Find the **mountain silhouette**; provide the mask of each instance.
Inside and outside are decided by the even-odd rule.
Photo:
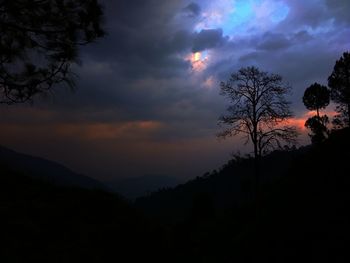
[[[5,167],[9,170],[22,173],[22,174],[49,182],[59,185],[71,186],[75,186],[90,189],[98,188],[103,189],[106,187],[102,183],[97,180],[91,178],[74,172],[62,165],[58,163],[38,157],[36,157],[20,153],[17,152],[2,146],[0,146],[0,166]]]

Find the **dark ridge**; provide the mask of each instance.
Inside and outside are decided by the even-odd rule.
[[[0,164],[4,167],[6,167],[10,170],[24,174],[31,177],[36,178],[59,185],[65,186],[76,186],[89,189],[99,188],[100,189],[106,189],[104,185],[100,182],[96,180],[91,178],[74,172],[62,165],[55,162],[44,159],[39,157],[35,157],[28,155],[16,152],[7,148],[0,146]]]

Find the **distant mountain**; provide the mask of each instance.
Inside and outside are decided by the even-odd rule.
[[[43,180],[57,185],[70,186],[75,186],[90,189],[98,188],[101,189],[105,189],[105,186],[100,182],[96,180],[91,178],[74,172],[62,165],[55,162],[51,161],[41,158],[19,153],[2,146],[0,146],[0,174],[1,172],[1,167],[20,173],[24,175]]]
[[[126,178],[108,182],[105,183],[109,188],[118,193],[128,198],[132,199],[146,195],[158,190],[161,189],[173,187],[179,184],[180,180],[174,177],[162,175],[145,175],[143,176],[130,178]]]

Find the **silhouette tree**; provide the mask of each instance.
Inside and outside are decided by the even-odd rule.
[[[219,121],[219,125],[227,127],[217,136],[224,138],[241,134],[245,136],[245,143],[252,142],[254,150],[255,195],[256,199],[256,211],[257,219],[259,216],[259,201],[260,175],[260,157],[264,154],[276,148],[283,148],[282,142],[291,145],[296,142],[297,132],[295,127],[286,125],[286,121],[293,116],[289,108],[290,103],[285,99],[285,95],[290,91],[290,87],[284,84],[281,76],[261,71],[255,67],[248,67],[246,68],[241,68],[237,73],[233,73],[227,82],[221,82],[221,94],[229,98],[231,105],[227,108],[228,114],[220,117]]]
[[[326,86],[321,85],[317,83],[314,83],[305,90],[303,98],[303,102],[305,106],[308,110],[316,110],[316,115],[308,119],[305,123],[305,127],[309,128],[313,132],[309,136],[311,137],[312,143],[318,143],[323,141],[327,138],[328,134],[327,123],[328,125],[329,120],[327,115],[320,116],[320,110],[328,106],[330,101],[330,92]]]
[[[317,83],[314,83],[304,91],[303,102],[306,108],[311,111],[316,110],[317,117],[320,117],[319,111],[324,108],[328,106],[330,102],[330,92],[326,86],[321,85]]]
[[[32,99],[34,95],[47,92],[56,84],[65,83],[70,87],[74,87],[73,75],[70,69],[72,64],[78,61],[78,53],[79,47],[90,43],[105,34],[101,27],[103,14],[101,5],[95,0],[15,0],[0,0],[0,9],[0,103],[12,104],[25,102]]]
[[[340,59],[336,61],[332,74],[328,77],[328,85],[331,91],[331,100],[338,104],[336,110],[339,114],[335,119],[335,123],[339,126],[343,126],[345,125],[350,126],[350,53],[345,52]]]
[[[315,115],[315,116],[308,118],[305,123],[305,127],[309,128],[312,132],[312,133],[308,135],[311,137],[311,141],[314,145],[315,144],[322,142],[327,138],[329,133],[327,127],[329,120],[327,115],[319,116]]]
[[[276,148],[282,148],[282,142],[290,145],[296,143],[297,132],[295,128],[286,124],[286,121],[293,116],[289,107],[290,103],[285,99],[285,95],[290,91],[290,87],[284,84],[281,76],[261,71],[255,67],[241,68],[237,73],[233,73],[227,82],[221,82],[221,94],[229,98],[231,105],[227,109],[228,115],[221,116],[218,124],[228,126],[218,136],[224,138],[241,134],[245,135],[247,144],[250,140],[254,148],[254,159],[256,160],[264,154]]]

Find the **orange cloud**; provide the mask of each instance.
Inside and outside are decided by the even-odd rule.
[[[290,125],[295,126],[302,131],[308,130],[307,129],[304,125],[308,118],[315,116],[317,114],[316,111],[308,111],[299,117],[295,117],[288,120],[287,123]],[[329,118],[334,117],[337,113],[334,111],[331,110],[321,111],[320,115],[324,115],[325,113]]]
[[[298,129],[302,131],[307,129],[305,127],[304,125],[306,120],[307,119],[301,118],[291,118],[285,123],[288,125],[294,126]]]

